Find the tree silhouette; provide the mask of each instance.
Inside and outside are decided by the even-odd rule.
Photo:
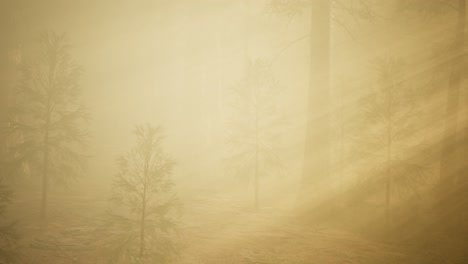
[[[8,150],[11,163],[16,164],[16,169],[27,163],[32,175],[42,177],[41,219],[45,224],[47,215],[47,201],[51,179],[57,182],[67,183],[71,180],[75,179],[83,172],[85,157],[82,153],[82,149],[85,142],[86,136],[83,126],[89,118],[88,114],[80,103],[81,93],[79,82],[82,71],[81,67],[75,64],[70,55],[70,48],[66,35],[60,35],[53,33],[46,33],[41,36],[41,54],[31,62],[20,65],[20,81],[14,92],[15,101],[9,112],[9,124],[5,129],[10,145]]]
[[[174,184],[171,178],[175,164],[164,152],[162,147],[163,135],[161,129],[147,126],[136,126],[135,133],[137,140],[132,150],[118,159],[119,171],[114,180],[112,201],[116,208],[109,213],[109,237],[107,242],[112,253],[112,263],[128,263],[132,261],[136,263],[162,263],[178,251],[172,236],[177,229],[177,213],[181,206],[173,191]]]
[[[228,136],[228,142],[231,147],[229,160],[231,165],[235,168],[236,174],[246,177],[253,183],[254,191],[254,205],[257,210],[259,207],[259,181],[260,175],[273,168],[279,171],[282,166],[278,153],[279,141],[280,134],[279,125],[283,122],[284,117],[278,109],[277,98],[281,89],[274,78],[268,64],[260,59],[249,63],[246,77],[233,87],[232,91],[233,97],[232,106],[233,114],[228,123],[230,132]]]
[[[373,157],[372,163],[376,166],[370,166],[378,173],[373,173],[371,178],[367,183],[374,187],[385,186],[385,203],[386,219],[389,224],[391,217],[391,209],[392,193],[414,192],[420,185],[426,174],[425,168],[404,155],[411,148],[417,148],[418,145],[408,146],[408,138],[414,130],[415,118],[418,112],[411,100],[411,90],[405,82],[403,74],[403,62],[396,59],[379,59],[376,63],[376,68],[378,75],[378,83],[375,90],[362,101],[363,113],[363,126],[360,131],[358,150]]]

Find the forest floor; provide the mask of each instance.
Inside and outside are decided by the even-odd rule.
[[[365,239],[357,234],[339,230],[330,226],[322,225],[305,225],[296,219],[290,209],[266,207],[257,211],[245,205],[241,205],[234,200],[221,196],[211,195],[191,201],[187,213],[190,221],[185,223],[184,232],[186,247],[181,257],[176,263],[187,264],[210,263],[269,264],[395,264],[415,264],[444,263],[434,259],[432,263],[425,254],[411,252],[399,247]]]
[[[246,264],[278,264],[282,263],[295,264],[351,264],[391,264],[444,263],[439,261],[430,261],[421,254],[413,254],[399,247],[368,240],[356,234],[321,225],[314,226],[302,224],[291,217],[291,211],[283,208],[264,207],[257,211],[225,194],[201,193],[198,196],[184,202],[184,214],[181,220],[182,225],[180,230],[182,245],[180,257],[174,260],[174,263],[187,264],[229,264],[233,263]],[[25,208],[38,207],[38,200],[22,198],[17,201],[15,208],[19,214],[22,233],[27,234],[23,239],[28,257],[26,263],[36,264],[45,263],[103,263],[92,252],[93,238],[87,231],[95,227],[99,215],[106,210],[107,202],[104,196],[80,195],[50,196],[50,224],[47,232],[41,231],[32,221],[38,213],[37,209],[25,210]]]

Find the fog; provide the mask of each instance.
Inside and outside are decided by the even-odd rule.
[[[235,0],[94,0],[1,0],[1,43],[0,263],[466,263],[468,190],[466,152],[467,143],[466,0]]]

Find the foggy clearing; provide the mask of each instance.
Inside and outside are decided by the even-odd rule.
[[[81,263],[277,264],[281,263],[314,264],[393,264],[468,263],[467,97],[466,26],[466,0],[84,0],[0,0],[0,264]]]

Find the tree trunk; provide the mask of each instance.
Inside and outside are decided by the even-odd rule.
[[[462,229],[465,230],[464,235],[468,235],[468,195],[465,194],[468,193],[468,162],[462,159],[461,163],[463,167],[461,172],[459,175],[459,184],[463,194],[462,202],[463,206],[460,211],[460,221],[462,224]],[[468,157],[468,87],[465,83],[464,87],[465,91],[465,104],[464,102],[465,109],[464,132],[464,141],[462,145],[461,157]],[[466,0],[462,0],[464,1],[460,1],[460,12],[462,12],[460,15],[462,24],[459,32],[462,43],[460,45],[461,47],[465,46],[466,30],[466,4],[467,6]],[[465,51],[462,51],[461,63],[462,65],[462,71],[466,71],[468,69],[467,62],[465,58]],[[468,259],[468,252],[465,251],[464,255],[465,259]]]
[[[50,103],[48,101],[47,108],[47,112],[45,132],[44,141],[44,149],[43,164],[42,187],[42,191],[41,210],[40,212],[42,224],[45,226],[47,221],[47,209],[48,189],[49,181],[48,177],[49,155],[49,131],[50,115],[49,111],[50,107]]]
[[[389,123],[387,127],[387,150],[386,165],[387,169],[385,192],[385,208],[386,224],[389,226],[391,223],[391,199],[392,169],[392,147],[391,124],[389,120]]]
[[[344,174],[345,160],[344,152],[345,122],[345,117],[344,110],[345,106],[344,99],[344,85],[340,85],[340,133],[339,154],[339,188],[339,192],[342,196],[343,195],[345,190],[344,179],[345,178]]]
[[[464,71],[468,69],[465,58],[465,49],[466,27],[466,9],[467,5],[466,0],[460,0],[459,5],[459,9],[458,34],[457,38],[459,43],[458,44],[458,49],[460,53],[460,60],[458,69],[459,79],[459,86],[463,80]],[[460,161],[462,166],[463,166],[462,171],[458,176],[460,181],[463,181],[463,175],[468,175],[468,163],[462,157],[467,157],[468,153],[468,120],[466,117],[464,123],[463,131],[464,143],[462,146],[462,151],[460,154],[462,158]],[[465,84],[465,117],[467,116],[468,112],[468,86]],[[459,110],[462,111],[462,109]]]
[[[249,49],[250,29],[249,31],[250,23],[250,0],[244,0],[245,11],[244,26],[244,31],[245,37],[244,35],[243,49],[244,55],[243,53],[244,59],[243,57],[244,63],[244,76],[242,77],[248,77],[249,72],[250,57],[249,53]]]
[[[255,169],[254,182],[255,202],[255,209],[258,210],[259,208],[259,159],[259,153],[258,134],[258,109],[256,109],[255,124]]]
[[[145,243],[144,239],[145,233],[145,226],[146,206],[146,186],[144,186],[143,196],[142,203],[142,210],[140,228],[140,246],[139,255],[140,259],[143,259],[144,255],[145,247]]]
[[[461,188],[463,179],[462,171],[466,162],[463,150],[462,134],[457,130],[460,130],[458,123],[461,110],[460,104],[461,86],[463,74],[463,64],[465,28],[466,10],[466,0],[458,0],[458,14],[455,40],[454,40],[451,57],[452,61],[452,70],[449,79],[447,94],[445,114],[445,123],[441,149],[438,198],[439,202],[438,207],[440,219],[447,227],[455,233],[460,226],[458,222],[462,217],[460,211],[464,210],[455,204],[460,204],[460,201],[454,201],[448,197],[458,197],[455,199],[463,199],[460,197],[452,195],[458,192]]]
[[[303,195],[307,197],[312,191],[314,196],[318,193],[323,193],[325,187],[324,182],[328,180],[329,172],[330,138],[329,140],[330,83],[330,0],[313,0],[311,5],[310,52],[310,77],[308,93],[308,102],[307,123],[305,139],[305,148],[303,170],[302,189]]]
[[[245,14],[244,22],[244,31],[245,37],[244,35],[243,50],[244,56],[243,61],[244,67],[243,78],[247,81],[251,81],[249,80],[250,70],[250,62],[249,47],[250,29],[249,31],[250,23],[249,25],[250,19],[250,0],[243,0],[244,10],[244,16]],[[259,170],[258,165],[259,161],[258,140],[258,111],[255,114],[255,142],[254,173],[253,177],[254,197],[254,206],[255,210],[259,210],[259,174],[258,176]]]
[[[464,47],[465,18],[466,14],[465,10],[466,6],[466,0],[459,0],[459,5],[457,31],[456,38],[454,42],[452,71],[450,76],[446,102],[445,117],[445,125],[441,153],[440,176],[440,180],[443,181],[452,182],[449,184],[454,184],[457,172],[461,168],[457,165],[460,163],[457,140],[458,121],[457,120],[460,112],[459,101],[462,77],[462,71]]]
[[[151,156],[151,151],[148,151],[145,156],[144,172],[143,187],[142,208],[140,227],[140,245],[139,256],[140,260],[143,260],[145,251],[145,242],[144,238],[145,234],[145,227],[146,209],[146,205],[147,199],[146,195],[148,180],[148,174],[149,164]]]
[[[44,134],[43,159],[43,164],[42,187],[42,194],[41,209],[40,213],[41,217],[41,221],[44,226],[46,226],[47,222],[48,188],[49,186],[49,177],[48,173],[49,161],[49,139],[51,112],[52,112],[51,105],[51,99],[54,87],[54,83],[56,63],[55,59],[51,59],[49,67],[48,80],[48,92],[47,90],[46,117],[44,130]]]

